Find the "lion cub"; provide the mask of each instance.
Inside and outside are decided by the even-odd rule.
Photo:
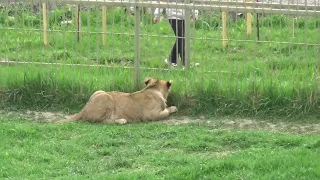
[[[177,112],[177,108],[175,106],[167,107],[166,101],[172,84],[172,80],[168,81],[150,78],[146,78],[144,82],[145,82],[146,87],[139,91],[132,93],[116,92],[118,91],[107,92],[100,90],[92,94],[87,103],[82,110],[78,113],[74,115],[69,119],[61,120],[54,122],[57,123],[62,123],[75,121],[80,120],[87,120],[93,122],[110,123],[125,124],[129,122],[144,121],[152,121],[161,120],[166,118],[172,113]]]

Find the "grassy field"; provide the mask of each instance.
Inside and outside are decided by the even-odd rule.
[[[293,38],[292,31],[292,17],[277,15],[267,15],[260,18],[260,44],[256,40],[256,29],[254,28],[251,36],[247,36],[245,20],[228,21],[228,38],[230,39],[228,48],[223,49],[221,43],[221,23],[219,15],[213,13],[201,12],[200,20],[192,24],[191,57],[191,62],[199,62],[200,66],[184,72],[171,70],[141,70],[141,82],[147,76],[170,79],[174,80],[173,92],[169,99],[169,103],[174,104],[191,115],[195,114],[224,115],[263,116],[278,115],[276,116],[295,117],[299,115],[311,115],[319,118],[318,109],[320,105],[319,86],[319,48],[318,43],[320,38],[317,34],[320,23],[319,19],[307,18],[299,18],[295,23],[295,33]],[[67,26],[60,25],[61,20],[68,20],[74,18],[74,8],[65,7],[48,12],[50,30],[49,35],[49,46],[45,47],[43,43],[41,13],[23,5],[19,7],[1,8],[2,13],[0,19],[0,43],[0,60],[36,62],[52,62],[82,64],[107,64],[116,68],[60,67],[56,66],[48,67],[39,67],[35,65],[17,66],[0,65],[0,96],[3,100],[2,107],[14,106],[43,109],[50,108],[59,110],[63,109],[78,110],[92,93],[98,89],[132,92],[136,90],[133,81],[134,73],[132,69],[122,69],[123,66],[132,67],[134,58],[134,18],[123,12],[123,9],[108,9],[107,26],[107,45],[103,46],[101,40],[101,10],[97,7],[84,9],[81,16],[82,28],[81,38],[78,43],[74,23]],[[152,16],[144,15],[142,19],[141,28],[141,67],[166,67],[163,61],[169,54],[174,41],[173,32],[167,20],[152,26],[151,21]],[[253,27],[257,24],[254,18]],[[203,22],[208,22],[208,26]]]
[[[162,123],[132,124],[123,126],[115,125],[102,126],[98,124],[80,123],[72,123],[64,125],[55,125],[28,119],[24,116],[0,114],[1,127],[0,158],[1,158],[0,175],[1,179],[91,179],[235,179],[319,179],[320,158],[319,160],[320,147],[319,134],[304,134],[273,132],[262,130],[254,130],[228,129],[223,126],[212,126],[202,123],[181,125],[175,126]]]
[[[143,16],[141,26],[141,87],[146,76],[174,80],[168,104],[177,106],[180,111],[167,121],[161,122],[120,125],[103,125],[81,122],[62,125],[56,125],[49,122],[60,118],[57,112],[72,113],[80,110],[91,94],[98,89],[131,92],[136,91],[133,66],[134,56],[134,18],[129,16],[120,9],[108,9],[107,28],[107,45],[103,46],[101,40],[101,10],[97,7],[84,9],[81,14],[82,30],[80,41],[78,43],[74,23],[67,26],[60,25],[61,20],[69,20],[74,18],[74,8],[64,7],[48,11],[49,23],[49,46],[43,46],[42,16],[38,6],[30,7],[22,4],[18,6],[4,7],[0,5],[0,61],[15,61],[107,65],[112,67],[53,66],[0,64],[0,160],[0,179],[212,179],[319,179],[320,173],[319,109],[320,105],[319,86],[319,30],[320,20],[311,18],[300,18],[295,23],[295,33],[292,37],[292,17],[276,15],[260,17],[260,43],[256,43],[256,29],[254,28],[251,36],[247,36],[245,20],[241,19],[236,22],[228,21],[229,46],[225,49],[221,48],[221,24],[219,15],[206,12],[201,12],[199,21],[192,24],[191,61],[200,63],[199,67],[183,71],[179,70],[149,69],[144,68],[163,68],[167,66],[162,62],[167,57],[174,42],[173,33],[167,21],[154,25],[150,24],[152,16]],[[246,117],[241,119],[229,116]],[[247,117],[258,117],[253,120]],[[218,119],[221,115],[226,119]]]

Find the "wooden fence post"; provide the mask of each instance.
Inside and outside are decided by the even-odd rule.
[[[226,48],[228,44],[227,37],[227,13],[226,11],[222,11],[222,40],[223,48]]]
[[[102,43],[105,47],[106,43],[106,29],[107,13],[107,8],[108,7],[104,6],[102,8]]]
[[[48,26],[47,11],[47,5],[46,3],[42,3],[43,17],[43,25],[44,41],[44,45],[47,46],[48,44]]]
[[[247,35],[250,36],[252,32],[252,14],[248,12],[247,12],[246,16],[247,24]],[[252,0],[246,0],[246,2],[252,2]]]

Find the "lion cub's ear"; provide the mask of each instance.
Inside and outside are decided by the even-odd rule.
[[[168,82],[167,80],[167,87],[170,88],[171,84],[172,86],[173,80],[169,80]]]
[[[146,86],[147,85],[150,83],[151,83],[152,78],[145,78],[144,82]]]
[[[146,86],[149,87],[154,86],[156,82],[156,80],[152,78],[146,78],[145,81],[144,80]]]

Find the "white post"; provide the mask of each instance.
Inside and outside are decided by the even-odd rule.
[[[190,13],[191,15],[190,11],[192,10],[188,9],[185,9],[185,30],[184,28],[185,34],[185,41],[184,39],[185,46],[185,50],[184,48],[185,54],[185,67],[187,70],[190,66]],[[190,0],[185,0],[185,4],[190,4]]]
[[[139,7],[135,5],[135,28],[134,26],[135,32],[135,57],[134,62],[135,74],[135,78],[136,88],[139,89],[140,89],[140,7]],[[134,0],[137,2],[140,0]]]

